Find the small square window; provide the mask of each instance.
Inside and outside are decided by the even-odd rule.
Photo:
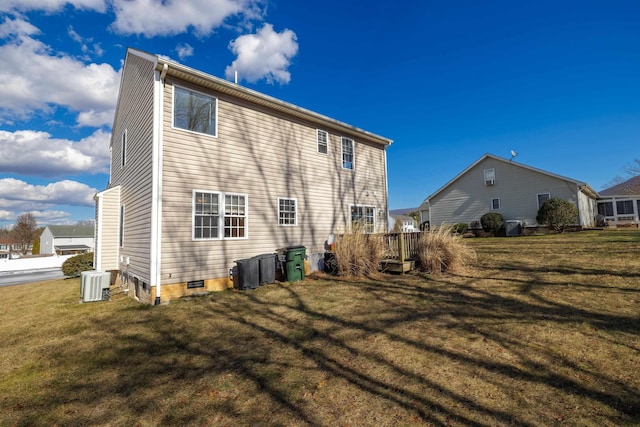
[[[188,90],[183,88],[174,87],[173,124],[174,127],[194,132],[216,136],[217,134],[217,98],[201,93]]]

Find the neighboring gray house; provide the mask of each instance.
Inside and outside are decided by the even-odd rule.
[[[54,254],[63,255],[78,254],[92,252],[94,248],[94,226],[67,225],[48,225],[43,231],[40,237],[40,254]]]
[[[96,246],[94,263],[96,270],[119,272],[118,276],[131,295],[143,302],[153,304],[206,290],[221,290],[231,286],[230,273],[237,260],[274,252],[279,248],[303,244],[312,262],[321,258],[329,235],[343,231],[354,221],[363,221],[368,231],[386,230],[388,209],[386,152],[391,140],[185,66],[161,56],[128,48],[124,63],[110,144],[111,162],[109,187],[96,195]]]
[[[579,215],[578,224],[584,227],[591,227],[595,225],[597,193],[586,183],[531,167],[489,154],[487,153],[426,199],[419,208],[422,223],[428,220],[431,226],[479,221],[482,216],[489,212],[497,212],[503,215],[505,221],[514,220],[520,221],[523,226],[537,226],[536,216],[539,208],[543,202],[550,198],[559,198],[571,201],[578,207]]]
[[[598,214],[603,215],[609,226],[633,225],[640,226],[640,176],[635,176],[626,181],[599,192],[600,197],[598,200]]]

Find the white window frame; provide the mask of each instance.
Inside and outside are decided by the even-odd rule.
[[[350,221],[350,225],[353,226],[354,220],[353,215],[354,213],[354,209],[362,209],[361,219],[365,218],[365,234],[371,234],[375,233],[377,225],[376,212],[376,207],[369,205],[354,205],[356,204],[350,206],[349,217]],[[371,216],[369,217],[366,216],[366,209],[371,209]],[[371,217],[372,221],[371,225],[366,219]]]
[[[298,226],[297,218],[298,220],[298,203],[296,198],[291,198],[280,197],[278,200],[278,226],[289,227]],[[281,201],[293,202],[293,212],[289,211],[282,211]],[[283,223],[283,219],[287,220],[283,218],[283,214],[288,214],[286,213],[293,214],[293,223]]]
[[[495,168],[486,168],[488,169],[484,169],[484,185],[486,186],[490,186],[495,185],[496,177]]]
[[[492,198],[490,203],[491,211],[498,211],[501,209],[501,205],[500,198]],[[494,207],[494,201],[497,201],[497,208]]]
[[[538,210],[547,200],[551,199],[551,194],[548,192],[544,193],[538,193],[537,196],[537,202]],[[548,196],[547,199],[544,200],[543,203],[540,203],[540,196],[544,196],[542,195],[546,195]]]
[[[326,131],[319,129],[318,128],[316,132],[317,146],[317,153],[324,155],[328,155],[329,153],[329,133]],[[320,151],[321,147],[325,147],[325,152]],[[323,135],[324,140],[322,140],[321,135]]]
[[[208,190],[196,189],[192,191],[192,223],[191,227],[192,233],[192,241],[230,240],[247,240],[249,237],[249,221],[248,204],[249,206],[248,194],[216,191]],[[196,237],[195,228],[196,230],[196,216],[201,214],[196,214],[196,197],[197,193],[203,193],[216,195],[218,199],[217,223],[218,237]],[[245,234],[242,236],[226,236],[226,232],[227,228],[236,227],[231,225],[227,225],[226,218],[244,218],[242,228]],[[233,212],[233,206],[231,212],[227,212],[228,204],[227,197],[239,197],[244,198],[244,205],[241,210],[242,214],[239,208],[237,212]],[[217,216],[215,215],[207,215],[210,216]]]
[[[355,143],[353,139],[345,137],[341,137],[341,161],[342,169],[349,170],[355,170]],[[345,153],[345,142],[350,142],[351,150],[351,162],[345,162],[345,155],[349,155],[349,153]],[[346,167],[345,164],[350,163],[351,167]]]
[[[127,145],[127,129],[125,129],[121,137],[121,168],[123,168],[126,164],[127,157],[126,153]]]
[[[173,85],[172,108],[172,114],[171,118],[172,122],[172,128],[182,131],[214,138],[218,138],[218,98],[210,94],[200,91],[178,85]],[[176,90],[180,90],[188,92],[205,97],[210,98],[213,102],[215,110],[215,115],[214,134],[207,133],[176,126]]]

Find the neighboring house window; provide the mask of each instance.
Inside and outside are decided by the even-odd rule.
[[[278,209],[278,224],[282,226],[293,226],[297,225],[297,203],[296,199],[279,198],[278,201],[279,208]]]
[[[321,130],[317,130],[317,152],[323,154],[328,154],[328,133],[325,131]]]
[[[352,225],[357,225],[362,226],[365,233],[375,233],[375,207],[369,206],[357,206],[353,205],[355,206],[351,206],[351,221]]]
[[[491,209],[494,210],[499,210],[500,208],[500,199],[498,198],[493,198],[491,202]]]
[[[484,181],[485,185],[489,186],[495,184],[495,169],[491,168],[492,169],[485,169],[484,172]]]
[[[8,259],[8,254],[0,254],[0,259]]]
[[[541,193],[537,195],[538,210],[544,203],[544,202],[550,199],[550,193]]]
[[[613,202],[600,202],[602,203],[598,203],[598,214],[603,215],[607,217],[611,217],[614,215],[613,212]]]
[[[120,208],[119,230],[119,246],[122,247],[124,246],[124,219],[125,209],[124,205],[121,205]]]
[[[624,200],[622,201],[616,201],[616,205],[617,215],[634,215],[633,202],[632,200]]]
[[[214,192],[194,191],[193,210],[193,238],[197,240],[218,239],[234,239],[247,237],[247,195],[227,194]]]
[[[126,155],[127,135],[127,131],[126,128],[122,135],[121,142],[121,167],[124,167],[126,163]]]
[[[343,169],[354,169],[354,141],[348,138],[342,137],[342,165]]]
[[[173,127],[214,136],[217,136],[217,122],[216,118],[217,112],[217,99],[211,96],[178,87],[174,87],[174,110]]]

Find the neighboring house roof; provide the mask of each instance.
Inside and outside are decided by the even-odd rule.
[[[621,183],[601,191],[598,193],[602,196],[611,196],[634,195],[640,195],[640,175],[631,178]]]
[[[94,226],[82,226],[74,225],[70,226],[62,225],[49,225],[47,227],[53,236],[55,238],[68,237],[85,238],[89,237],[90,238],[94,238]]]
[[[598,193],[587,184],[587,183],[563,176],[552,173],[503,158],[490,154],[485,154],[443,186],[424,200],[423,205],[431,199],[451,185],[462,176],[475,167],[479,163],[488,158],[500,161],[553,177],[566,181],[574,183],[586,194],[594,199],[599,197]]]
[[[152,54],[137,49],[129,48],[129,52],[155,62],[157,71],[161,72],[161,78],[168,75],[205,87],[210,88],[222,93],[292,116],[323,126],[331,127],[344,133],[355,135],[360,139],[387,147],[393,142],[392,140],[300,107],[247,88],[231,82],[194,69],[173,61],[166,57]]]

